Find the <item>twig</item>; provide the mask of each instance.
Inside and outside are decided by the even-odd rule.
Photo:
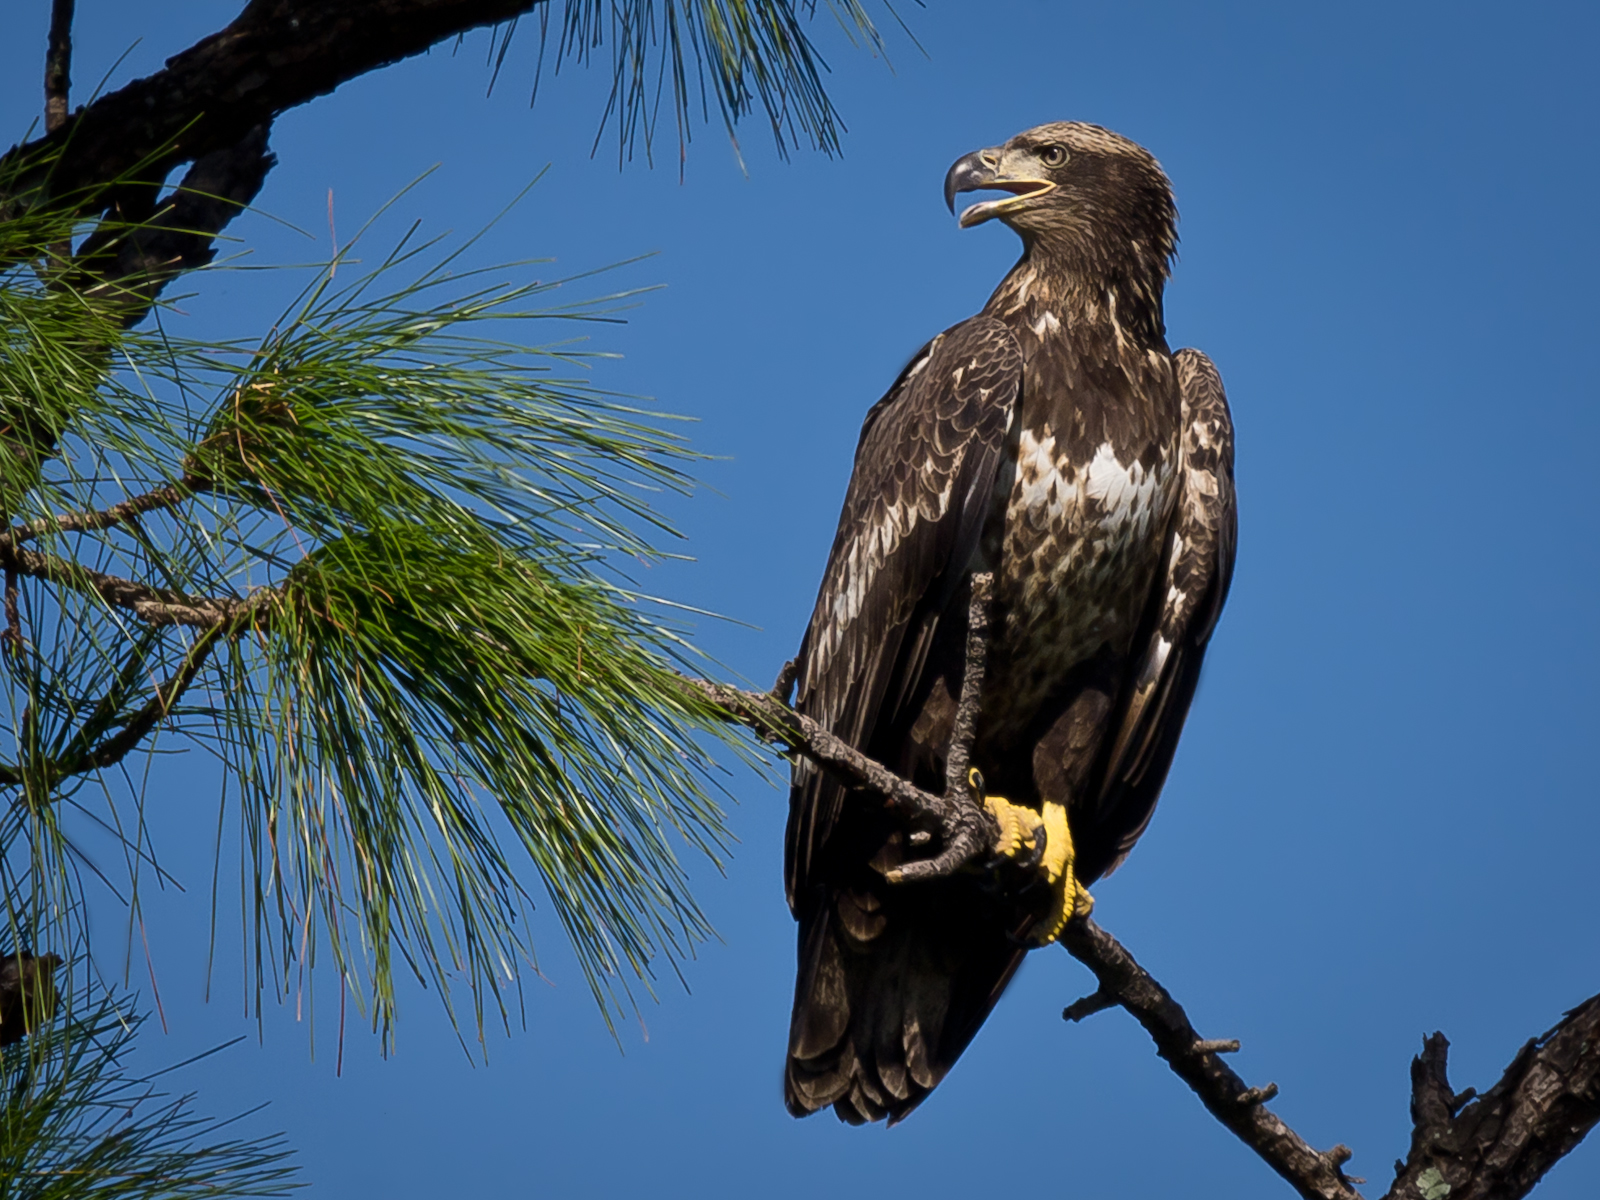
[[[21,629],[18,580],[18,575],[15,567],[7,566],[4,572],[4,607],[5,629],[0,635],[0,648],[14,654],[19,654],[24,650],[25,643]]]
[[[946,758],[946,792],[948,796],[966,795],[968,774],[975,737],[987,660],[993,581],[993,573],[983,572],[971,576],[967,635],[962,686]]]
[[[195,679],[216,645],[225,635],[224,626],[218,625],[201,634],[181,665],[171,678],[156,687],[151,697],[128,721],[118,733],[106,739],[77,759],[54,765],[51,774],[57,778],[114,765],[125,757],[164,719]]]
[[[53,0],[48,34],[44,80],[45,104],[44,112],[46,133],[53,133],[65,123],[68,113],[72,43],[71,30],[74,14],[75,0]]]
[[[769,693],[748,691],[684,675],[682,682],[764,741],[807,756],[820,767],[837,775],[854,786],[862,787],[884,798],[896,810],[912,818],[922,818],[942,824],[951,815],[945,798],[923,791],[851,746],[813,720],[778,701]]]
[[[994,844],[998,831],[992,818],[975,802],[967,780],[975,738],[987,661],[994,576],[986,571],[971,576],[963,680],[946,756],[946,816],[941,822],[943,849],[934,857],[909,861],[884,873],[891,883],[913,882],[944,877],[955,873]]]
[[[1060,939],[1065,948],[1095,974],[1101,989],[1138,1020],[1154,1040],[1158,1053],[1197,1094],[1207,1109],[1301,1194],[1311,1200],[1361,1200],[1339,1167],[1348,1159],[1315,1150],[1265,1106],[1276,1090],[1275,1084],[1259,1089],[1249,1087],[1195,1031],[1182,1007],[1152,978],[1114,938],[1086,916],[1069,922]]]
[[[965,675],[949,757],[946,795],[937,796],[919,789],[786,704],[778,695],[791,671],[787,663],[772,693],[755,693],[686,677],[684,681],[764,740],[800,753],[855,786],[865,786],[910,818],[937,825],[945,848],[934,858],[911,861],[884,873],[893,884],[949,875],[992,845],[997,834],[992,818],[973,802],[965,783],[986,657],[992,577],[986,573],[973,576]]]
[[[196,596],[102,573],[65,559],[9,545],[8,541],[0,541],[0,566],[82,592],[96,594],[109,604],[131,610],[151,625],[184,625],[202,628],[234,624],[248,618],[255,621],[263,620],[268,601],[279,593],[274,589],[263,589],[246,598]]]
[[[1080,1022],[1097,1013],[1118,1005],[1116,996],[1102,988],[1066,1006],[1062,1013],[1063,1019],[1075,1023]]]
[[[58,514],[13,527],[5,534],[0,536],[0,544],[16,546],[50,532],[96,532],[120,525],[151,511],[175,507],[205,488],[201,480],[187,476],[182,480],[130,498],[102,510]]]
[[[771,696],[781,703],[786,705],[790,703],[794,686],[798,676],[798,663],[796,659],[788,659],[783,665],[770,691]]]

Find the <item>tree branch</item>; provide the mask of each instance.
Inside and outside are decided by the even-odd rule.
[[[95,100],[62,128],[8,154],[51,165],[24,178],[23,190],[40,189],[49,197],[92,207],[94,188],[137,172],[145,180],[159,180],[175,165],[236,146],[257,126],[266,127],[280,113],[328,93],[356,76],[422,52],[438,42],[475,28],[506,21],[536,7],[538,0],[252,0],[230,25],[168,60],[164,69]]]
[[[801,753],[854,786],[864,786],[915,821],[938,826],[943,848],[935,857],[910,861],[885,873],[890,883],[907,883],[951,874],[993,845],[998,832],[990,815],[973,801],[966,779],[985,667],[993,575],[983,573],[972,576],[965,672],[947,763],[947,788],[944,796],[927,793],[868,757],[787,704],[785,698],[793,684],[793,662],[785,664],[771,693],[749,692],[685,676],[686,682],[764,740]]]
[[[181,274],[207,265],[215,259],[214,241],[221,231],[256,199],[277,159],[268,148],[269,124],[254,126],[236,144],[200,156],[177,187],[147,219],[127,223],[114,217],[84,241],[74,262],[74,270],[84,278],[84,294],[113,301],[124,326],[130,328],[143,319],[162,290]],[[137,198],[129,196],[118,202],[134,203]]]
[[[1457,1095],[1447,1081],[1448,1040],[1439,1032],[1429,1037],[1411,1067],[1413,1135],[1408,1159],[1396,1165],[1396,1179],[1385,1200],[1430,1200],[1447,1195],[1452,1200],[1519,1200],[1600,1121],[1600,998],[1597,994],[1566,1014],[1554,1028],[1524,1045],[1490,1091],[1475,1099],[1472,1089]]]
[[[6,566],[3,573],[3,599],[5,627],[0,633],[0,651],[16,654],[20,654],[25,643],[21,628],[17,572],[14,567]]]
[[[13,546],[0,539],[0,567],[85,593],[97,594],[109,604],[128,609],[152,625],[186,625],[205,629],[259,620],[269,600],[279,594],[275,589],[261,589],[248,598],[196,596],[102,573],[58,557]]]
[[[129,522],[146,513],[176,507],[203,489],[203,481],[187,476],[179,481],[130,498],[101,510],[63,513],[13,527],[6,534],[0,534],[0,554],[7,547],[13,547],[48,533],[97,532]]]
[[[1151,1036],[1160,1055],[1213,1115],[1308,1200],[1362,1200],[1340,1168],[1351,1155],[1342,1145],[1325,1153],[1315,1150],[1264,1105],[1276,1092],[1275,1084],[1253,1089],[1221,1059],[1222,1047],[1237,1049],[1236,1043],[1201,1040],[1180,1004],[1109,934],[1087,916],[1069,921],[1060,939],[1065,949],[1094,973],[1099,985],[1094,1004],[1080,1001],[1062,1014],[1070,1020],[1081,1020],[1092,1012],[1114,1004],[1127,1010]]]
[[[46,64],[44,78],[45,105],[44,112],[46,133],[55,133],[67,120],[70,88],[71,36],[75,0],[52,0],[51,21],[47,37]]]
[[[941,820],[942,850],[932,857],[906,861],[884,873],[890,883],[905,883],[950,876],[992,847],[999,831],[992,817],[977,802],[968,780],[972,747],[975,739],[988,653],[990,616],[993,594],[993,573],[983,572],[970,576],[967,633],[962,684],[947,751],[945,803],[951,815]]]
[[[81,755],[53,765],[51,775],[58,778],[115,765],[136,747],[170,711],[195,679],[218,642],[224,635],[225,626],[218,624],[203,632],[173,676],[155,688],[150,699],[133,714],[120,730]]]
[[[946,772],[946,795],[966,794],[972,748],[975,738],[988,652],[993,580],[991,571],[971,575],[968,629],[962,686],[947,753]]]
[[[682,683],[722,710],[730,720],[747,728],[761,740],[807,756],[820,767],[831,772],[853,786],[864,788],[883,798],[892,808],[910,817],[942,824],[955,816],[946,798],[921,790],[851,746],[807,716],[800,714],[770,693],[749,691],[684,675]]]

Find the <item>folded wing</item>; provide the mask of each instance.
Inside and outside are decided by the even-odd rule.
[[[1109,849],[1109,861],[1080,863],[1080,872],[1089,879],[1115,870],[1147,827],[1171,762],[1199,677],[1204,653],[1228,592],[1235,560],[1237,528],[1232,422],[1219,373],[1206,355],[1191,348],[1175,353],[1183,406],[1184,488],[1168,539],[1164,571],[1157,583],[1133,679],[1094,809],[1103,836],[1093,840]]]
[[[997,320],[979,315],[953,327],[923,348],[866,417],[837,533],[798,662],[796,707],[858,748],[866,746],[885,706],[914,689],[916,679],[895,677],[921,670],[919,661],[906,662],[899,651],[915,615],[921,637],[931,637],[928,626],[974,552],[986,515],[1021,379],[1022,357],[1013,334]],[[795,767],[786,845],[786,886],[792,911],[809,883],[815,858],[839,816],[844,789],[804,761]]]

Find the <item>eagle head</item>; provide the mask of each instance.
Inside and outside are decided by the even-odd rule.
[[[951,167],[945,179],[945,199],[953,213],[956,193],[995,189],[1011,195],[974,204],[960,213],[960,226],[969,228],[997,217],[1017,232],[1026,242],[1075,259],[1122,260],[1130,256],[1154,268],[1163,279],[1176,246],[1176,208],[1169,182],[1154,156],[1134,142],[1099,126],[1078,122],[1058,122],[1038,126],[1018,134],[1000,146],[978,150],[964,156]]]

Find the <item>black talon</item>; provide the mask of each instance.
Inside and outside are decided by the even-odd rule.
[[[1036,874],[1038,868],[1042,861],[1047,848],[1047,835],[1043,820],[1033,833],[1032,838],[1033,845],[1025,857],[1019,857],[1015,860],[1019,867],[1032,874]]]

